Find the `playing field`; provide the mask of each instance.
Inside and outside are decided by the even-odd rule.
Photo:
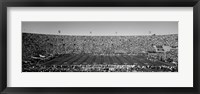
[[[145,66],[150,65],[157,66],[164,65],[170,66],[174,65],[170,63],[166,63],[161,61],[151,61],[147,59],[143,56],[131,55],[100,55],[81,54],[66,54],[57,57],[42,64],[45,65],[49,66],[52,65],[138,65]]]

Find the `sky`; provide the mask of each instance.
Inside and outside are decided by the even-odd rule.
[[[99,36],[122,36],[141,35],[153,35],[151,34],[161,35],[174,34],[178,34],[178,22],[176,21],[153,21],[155,22],[149,21],[142,21],[138,22],[134,21],[79,21],[63,22],[38,22],[40,21],[32,22],[24,21],[26,22],[22,22],[22,32],[25,33],[32,33],[45,34],[64,35],[80,35]]]

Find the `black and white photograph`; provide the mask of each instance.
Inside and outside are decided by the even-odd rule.
[[[21,21],[22,39],[22,72],[178,72],[178,21]]]

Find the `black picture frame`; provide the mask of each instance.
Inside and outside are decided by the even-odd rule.
[[[200,32],[199,34],[200,28],[200,0],[1,0],[0,3],[0,26],[1,30],[0,35],[0,92],[3,94],[33,94],[37,93],[42,94],[55,94],[53,93],[60,94],[78,94],[87,93],[91,94],[95,93],[102,94],[114,93],[123,94],[199,94],[199,82],[200,84],[199,75],[200,66],[199,61],[199,48]],[[77,88],[70,87],[66,88],[54,87],[38,87],[34,88],[30,87],[7,87],[7,7],[69,7],[67,6],[74,7],[193,7],[193,41],[194,52],[193,55],[193,81],[194,87],[186,88],[188,87],[142,87],[144,88],[136,87],[131,88],[129,87],[120,87],[116,88],[112,87],[75,87]]]

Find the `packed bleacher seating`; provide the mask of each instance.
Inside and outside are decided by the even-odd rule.
[[[134,36],[82,36],[60,35],[53,35],[39,34],[23,33],[22,36],[22,47],[23,55],[22,53],[23,67],[23,71],[77,71],[75,70],[83,71],[93,71],[97,70],[102,71],[112,72],[112,70],[117,71],[151,71],[154,69],[158,69],[164,71],[177,71],[178,68],[173,66],[164,66],[166,65],[159,66],[155,66],[151,65],[150,67],[144,66],[135,65],[131,65],[124,67],[120,67],[123,65],[117,65],[113,66],[109,65],[101,68],[103,69],[98,69],[98,67],[94,67],[93,65],[87,65],[91,67],[90,68],[84,65],[74,65],[66,66],[56,65],[49,67],[41,64],[41,62],[45,62],[49,60],[51,60],[63,54],[82,54],[101,55],[132,54],[137,54],[145,53],[149,51],[155,52],[154,45],[178,46],[178,36],[177,34],[165,35],[156,35]],[[172,50],[165,53],[159,53],[149,54],[147,55],[147,59],[153,62],[160,61],[168,63],[174,63],[178,64],[178,50]],[[150,69],[152,70],[147,70]]]

